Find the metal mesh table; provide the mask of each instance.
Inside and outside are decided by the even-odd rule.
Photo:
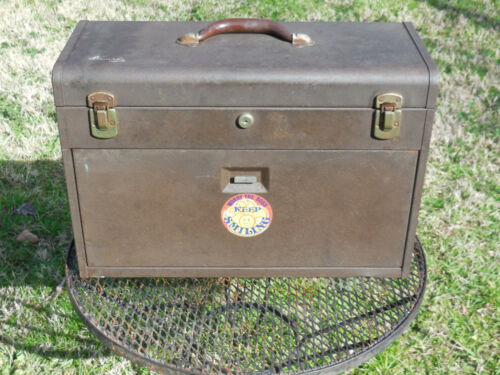
[[[171,374],[312,373],[339,373],[362,363],[383,350],[398,337],[415,317],[423,297],[426,279],[426,267],[423,249],[417,240],[414,250],[411,275],[406,279],[386,278],[278,278],[256,279],[224,278],[199,278],[80,279],[78,272],[74,246],[70,248],[67,265],[67,282],[70,299],[82,320],[103,343],[135,362],[161,373]]]

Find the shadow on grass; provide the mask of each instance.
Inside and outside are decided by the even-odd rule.
[[[0,343],[13,347],[16,352],[26,351],[40,356],[44,358],[77,359],[79,360],[106,356],[110,354],[108,349],[100,345],[99,341],[88,332],[83,329],[83,323],[80,322],[67,297],[63,295],[57,299],[46,301],[36,294],[36,289],[31,289],[32,295],[19,297],[11,294],[18,294],[15,290],[6,288],[0,291],[0,303],[2,310],[0,314]]]
[[[107,349],[102,349],[97,339],[93,338],[85,329],[73,309],[66,295],[62,295],[49,301],[45,301],[53,288],[63,279],[67,251],[72,237],[71,227],[62,162],[46,160],[30,162],[0,160],[0,343],[15,348],[15,353],[24,351],[36,354],[44,358],[79,359],[96,358],[110,353]],[[16,236],[26,228],[41,239],[37,244],[21,243],[16,241]],[[28,201],[37,209],[34,215],[26,216],[16,213],[17,208]]]
[[[2,260],[0,264],[0,287],[5,286],[27,285],[34,286],[56,286],[64,276],[64,268],[67,250],[71,241],[72,234],[62,161],[43,160],[30,162],[20,161],[8,161],[2,160],[0,164],[0,256]],[[16,237],[26,228],[39,237],[39,241],[36,245],[26,242],[17,242]],[[28,202],[33,204],[36,210],[35,215],[25,216],[17,213],[16,209],[23,204]]]
[[[458,4],[453,4],[446,0],[422,0],[436,9],[445,11],[447,17],[453,20],[458,16],[461,15],[468,19],[468,20],[481,27],[490,29],[491,28],[495,30],[500,30],[500,23],[497,19],[492,17],[488,14],[481,13],[476,10],[477,4],[465,2],[461,2]]]
[[[97,352],[96,347],[100,345],[96,339],[79,338],[76,333],[70,335],[66,334],[62,335],[55,330],[45,329],[41,329],[33,325],[24,325],[12,324],[9,330],[9,336],[0,334],[0,342],[12,346],[17,350],[27,351],[32,353],[36,353],[44,357],[71,359],[77,359],[98,358],[109,354],[109,350],[104,347]],[[60,340],[59,347],[54,346],[58,344],[51,342],[51,339],[42,343],[34,343],[25,336],[27,331],[30,337],[38,336],[49,337],[56,337]],[[72,348],[68,349],[62,348],[71,343]]]

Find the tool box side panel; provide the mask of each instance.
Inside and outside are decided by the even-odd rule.
[[[439,71],[436,65],[418,34],[415,28],[411,22],[403,23],[407,30],[415,45],[415,46],[424,62],[426,64],[429,76],[428,83],[428,91],[427,95],[426,108],[431,109],[435,108],[437,100],[439,85]]]
[[[72,224],[73,234],[79,267],[80,276],[84,278],[88,277],[87,263],[83,233],[83,231],[80,214],[80,209],[78,197],[78,191],[75,176],[74,165],[72,151],[67,149],[62,149],[62,156],[67,189],[68,199]]]
[[[432,131],[433,125],[433,121],[437,99],[439,86],[439,73],[438,69],[415,28],[411,22],[404,22],[403,24],[408,32],[427,68],[429,77],[428,82],[428,89],[426,105],[427,111],[422,141],[422,145],[418,160],[415,182],[414,192],[408,230],[408,236],[403,261],[402,276],[407,277],[411,270],[411,255],[413,251],[414,242],[416,238],[416,232],[418,221],[418,215],[422,197],[422,193]]]
[[[54,99],[56,107],[63,106],[65,103],[65,98],[63,90],[64,79],[63,74],[66,62],[70,54],[77,43],[83,32],[88,23],[89,22],[85,20],[83,20],[78,23],[65,46],[62,51],[53,67],[52,72],[52,82]],[[86,103],[82,103],[83,106]]]
[[[72,224],[73,234],[79,267],[80,276],[84,278],[88,277],[86,254],[80,215],[80,210],[78,198],[78,190],[75,177],[72,150],[66,147],[68,135],[62,121],[63,113],[63,107],[65,103],[65,96],[63,90],[64,77],[63,77],[66,61],[77,43],[88,23],[85,19],[78,23],[60,54],[52,69],[52,81],[54,100],[56,107],[61,148],[68,199]]]
[[[425,174],[429,152],[429,148],[433,126],[434,110],[428,110],[427,113],[425,125],[425,129],[422,142],[422,147],[418,157],[415,181],[415,185],[413,195],[408,228],[408,233],[403,260],[402,276],[407,277],[411,270],[411,256],[416,238],[416,230],[417,228],[419,211],[421,203]]]

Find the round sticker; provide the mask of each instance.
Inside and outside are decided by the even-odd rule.
[[[265,199],[258,195],[252,194],[239,194],[230,198],[224,205],[221,210],[221,218],[224,225],[229,232],[238,236],[245,237],[251,237],[256,236],[264,232],[271,224],[273,215],[271,205]]]

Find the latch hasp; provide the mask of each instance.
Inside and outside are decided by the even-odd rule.
[[[89,108],[89,117],[92,137],[101,138],[111,138],[116,136],[118,132],[118,122],[115,108],[116,104],[116,98],[112,93],[103,91],[90,93],[87,98]]]
[[[374,137],[383,140],[399,137],[402,120],[402,113],[401,108],[403,104],[403,96],[396,93],[384,93],[377,96],[375,100],[375,106],[376,110],[375,114],[374,131]]]

